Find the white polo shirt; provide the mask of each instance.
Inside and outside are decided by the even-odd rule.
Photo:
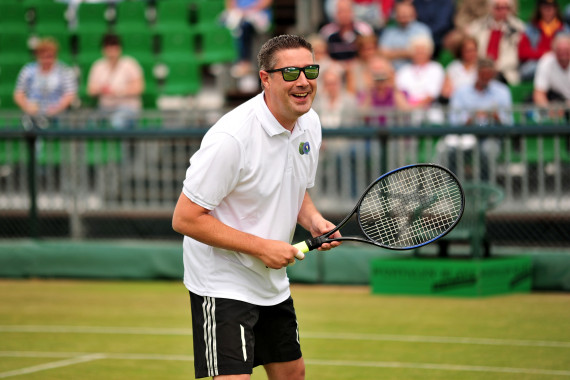
[[[312,110],[299,118],[292,133],[283,128],[268,109],[262,93],[225,115],[207,132],[198,151],[191,157],[182,191],[191,201],[211,211],[211,215],[235,229],[268,239],[291,242],[306,189],[314,185],[321,139],[321,126],[317,114]],[[212,247],[185,236],[183,245],[184,257],[184,285],[198,295],[234,299],[258,305],[272,305],[280,303],[290,296],[289,283],[285,267],[278,270],[267,268],[262,261],[249,255]]]
[[[547,93],[549,90],[553,90],[564,96],[565,99],[570,100],[570,66],[565,69],[560,66],[557,60],[554,52],[548,52],[539,59],[534,79],[534,88]]]

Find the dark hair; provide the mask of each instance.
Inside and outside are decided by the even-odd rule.
[[[462,60],[463,58],[463,50],[465,45],[469,43],[473,43],[477,49],[478,45],[478,42],[476,38],[472,36],[468,35],[465,35],[456,46],[453,52],[453,55],[458,59]]]
[[[119,36],[115,34],[105,34],[102,39],[101,43],[102,47],[111,46],[121,46],[121,40]]]
[[[555,18],[559,20],[560,21],[564,20],[563,19],[561,12],[560,7],[557,1],[549,1],[545,2],[545,1],[538,0],[537,2],[536,0],[536,6],[530,19],[531,24],[538,25],[539,22],[541,17],[540,12],[540,6],[544,4],[546,5],[550,5],[555,7]]]
[[[313,53],[312,45],[302,37],[295,35],[279,35],[268,40],[261,48],[257,56],[258,64],[260,70],[268,70],[273,69],[276,64],[276,53],[282,50],[301,48],[304,48]]]

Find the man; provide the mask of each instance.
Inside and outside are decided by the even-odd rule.
[[[342,61],[347,61],[356,58],[358,51],[357,38],[360,36],[369,36],[374,35],[374,31],[371,26],[364,22],[355,19],[353,8],[352,0],[339,0],[336,5],[335,21],[322,27],[319,33],[327,43],[328,53],[333,60]]]
[[[431,32],[428,26],[416,20],[416,11],[413,4],[407,1],[402,1],[395,4],[395,18],[397,25],[390,26],[386,27],[382,34],[379,42],[381,53],[383,56],[391,61],[396,71],[411,61],[411,54],[409,48],[411,39],[419,35],[427,35],[431,37]]]
[[[315,237],[335,227],[318,212],[306,190],[314,184],[319,148],[321,144],[321,129],[318,117],[311,107],[317,88],[318,65],[315,64],[311,45],[299,36],[282,35],[265,42],[258,55],[259,74],[264,91],[221,118],[206,134],[199,150],[191,159],[181,194],[173,215],[173,229],[184,235],[184,282],[190,293],[192,312],[196,376],[220,379],[249,379],[254,366],[263,364],[270,380],[303,379],[305,368],[299,344],[297,323],[285,267],[304,257],[290,242],[297,222]],[[339,243],[324,244],[321,250],[328,250]]]
[[[534,80],[533,100],[536,105],[547,107],[551,101],[561,101],[570,106],[570,34],[558,34],[553,41],[552,47],[553,51],[546,54],[539,60]]]
[[[457,89],[450,98],[450,123],[458,126],[465,125],[512,125],[513,121],[511,112],[512,104],[511,94],[507,85],[496,80],[497,73],[494,62],[488,58],[478,59],[477,68],[477,78],[474,85],[466,85]],[[499,144],[494,138],[478,139],[472,135],[465,134],[463,135],[449,135],[444,138],[444,143],[448,151],[450,161],[449,165],[451,170],[455,172],[457,152],[464,152],[466,157],[470,158],[477,148],[480,153],[482,171],[481,176],[484,180],[488,179],[489,162],[493,162],[499,154]]]
[[[518,50],[520,38],[525,26],[524,22],[515,16],[513,10],[513,0],[489,0],[489,13],[485,16],[474,21],[467,27],[467,33],[477,39],[478,45],[478,56],[482,58],[489,58],[495,61],[495,65],[501,80],[508,84],[517,84],[520,82]]]

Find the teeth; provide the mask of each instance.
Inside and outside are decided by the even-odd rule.
[[[293,96],[299,97],[303,97],[307,96],[308,93],[303,93],[301,94],[293,94]]]

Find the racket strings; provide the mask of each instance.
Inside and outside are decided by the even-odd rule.
[[[460,215],[462,208],[462,193],[459,185],[452,176],[440,168],[427,166],[425,167],[412,167],[404,169],[384,178],[371,187],[363,199],[359,209],[359,221],[364,232],[370,239],[388,247],[401,248],[419,245],[436,238],[450,229]]]

